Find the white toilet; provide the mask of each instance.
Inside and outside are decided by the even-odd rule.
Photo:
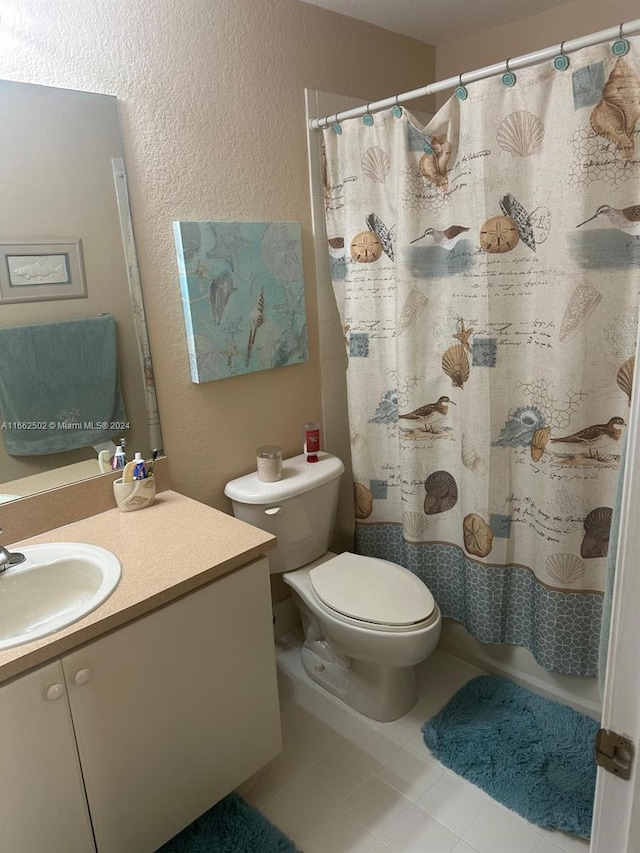
[[[229,482],[224,493],[232,500],[234,516],[277,535],[278,547],[269,555],[270,573],[285,573],[283,579],[293,590],[293,598],[300,612],[305,636],[301,658],[306,672],[315,681],[359,712],[378,721],[391,721],[405,714],[416,703],[418,692],[414,666],[430,654],[439,640],[442,614],[428,589],[414,574],[393,562],[346,553],[336,556],[327,550],[333,535],[340,479],[345,467],[338,458],[321,452],[317,463],[307,463],[304,454],[284,461],[282,480],[270,484],[259,481],[256,472]]]

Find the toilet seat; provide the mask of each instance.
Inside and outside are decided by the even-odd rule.
[[[343,553],[309,570],[309,579],[312,591],[319,604],[344,621],[372,629],[395,632],[418,630],[437,618],[436,605],[431,592],[417,576],[401,566],[384,560],[347,553]]]

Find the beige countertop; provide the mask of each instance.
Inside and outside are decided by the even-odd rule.
[[[133,620],[259,557],[275,547],[276,539],[268,533],[173,491],[159,493],[153,506],[137,512],[123,513],[114,509],[10,545],[10,550],[19,550],[21,545],[51,542],[81,542],[101,546],[111,551],[120,559],[122,576],[113,594],[93,612],[71,625],[36,641],[0,651],[0,684]]]

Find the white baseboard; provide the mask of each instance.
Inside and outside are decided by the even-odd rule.
[[[277,640],[282,636],[296,629],[300,628],[300,619],[298,611],[291,596],[273,606],[274,624],[274,638]]]

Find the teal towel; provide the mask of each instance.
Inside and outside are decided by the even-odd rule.
[[[7,454],[15,456],[41,455],[92,446],[116,434],[122,434],[125,428],[126,416],[118,377],[115,319],[110,315],[103,315],[96,318],[0,329],[0,410],[2,414],[2,433]]]

